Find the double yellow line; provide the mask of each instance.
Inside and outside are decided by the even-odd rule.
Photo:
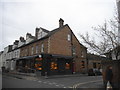
[[[74,85],[73,85],[72,89],[73,87],[73,90],[77,90],[76,89],[78,86],[86,84],[91,83],[102,81],[103,80],[95,80],[97,81],[92,81],[80,83],[78,83]]]

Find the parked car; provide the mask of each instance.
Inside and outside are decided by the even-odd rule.
[[[102,74],[99,70],[95,70],[95,75],[102,75]]]
[[[94,69],[89,69],[88,72],[88,76],[95,76],[95,74],[93,70]]]

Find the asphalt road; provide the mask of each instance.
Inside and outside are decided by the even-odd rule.
[[[102,77],[100,76],[89,76],[73,77],[67,77],[63,78],[65,77],[59,78],[49,78],[47,79],[43,78],[32,79],[30,78],[32,77],[27,77],[31,79],[29,79],[27,80],[18,78],[10,77],[5,75],[5,76],[2,77],[3,81],[2,79],[2,84],[3,88],[71,88],[75,90],[78,88],[101,88],[102,86]]]

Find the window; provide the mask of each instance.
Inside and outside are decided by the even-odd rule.
[[[71,37],[69,33],[67,36],[67,40],[70,41],[71,39]]]
[[[85,52],[81,51],[81,57],[84,57],[84,53]]]
[[[65,64],[65,69],[70,69],[70,64],[68,63]]]
[[[96,68],[96,63],[93,63],[93,68]]]
[[[81,61],[81,67],[84,68],[85,68],[85,62],[83,61]]]
[[[74,46],[73,48],[73,55],[77,54],[76,53],[76,50]]]
[[[38,46],[36,46],[36,55],[38,52]]]
[[[51,70],[56,70],[57,68],[57,62],[51,62]]]
[[[24,56],[27,56],[28,52],[28,49],[25,49],[24,52]]]
[[[31,50],[31,55],[33,55],[34,49],[34,47],[32,47]]]
[[[44,44],[42,44],[41,47],[41,52],[44,52]]]
[[[37,70],[41,71],[42,69],[42,58],[36,58],[35,65],[36,70]]]

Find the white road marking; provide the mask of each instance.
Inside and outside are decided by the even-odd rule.
[[[65,88],[67,87],[62,87]]]
[[[41,82],[43,81],[39,81],[37,82]]]
[[[58,86],[60,85],[56,85],[54,86]]]
[[[103,80],[95,80],[97,81],[92,81],[80,83],[73,85],[72,89],[73,88],[75,90],[78,86],[90,83],[93,83],[98,82]]]

